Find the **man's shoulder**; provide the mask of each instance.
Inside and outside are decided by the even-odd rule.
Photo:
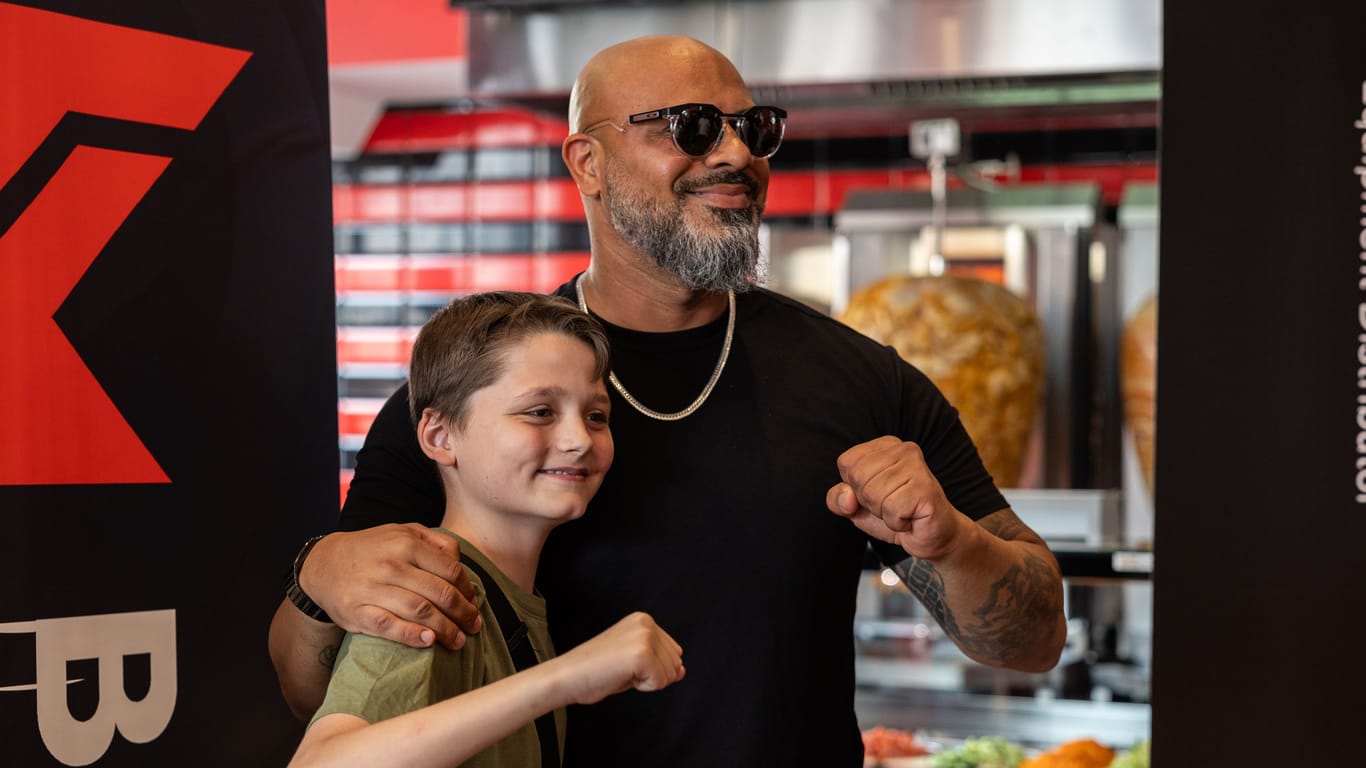
[[[577,281],[582,273],[578,273],[549,293],[551,295],[577,302],[577,298],[575,286]]]
[[[752,330],[768,333],[783,333],[789,342],[799,338],[804,344],[822,341],[836,345],[845,345],[865,351],[884,350],[885,346],[833,317],[826,311],[792,297],[767,288],[755,288],[745,294],[740,316],[742,321],[748,320]]]

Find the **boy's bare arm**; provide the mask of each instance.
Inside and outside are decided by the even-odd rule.
[[[412,712],[371,724],[354,715],[335,713],[324,716],[310,727],[290,764],[292,768],[363,765],[372,767],[435,768],[456,766],[541,715],[569,704],[590,704],[621,690],[658,690],[684,678],[680,646],[646,614],[636,613],[567,653],[490,684]]]

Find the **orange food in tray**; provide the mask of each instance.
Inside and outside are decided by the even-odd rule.
[[[1019,768],[1108,768],[1115,756],[1115,751],[1091,739],[1081,739],[1062,744],[1055,748],[1036,757],[1027,759],[1020,764]]]
[[[921,756],[929,754],[930,750],[916,740],[914,735],[905,731],[878,726],[863,732],[863,738],[865,749],[865,756],[878,759],[888,758]]]

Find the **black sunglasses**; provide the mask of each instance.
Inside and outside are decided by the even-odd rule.
[[[670,135],[675,146],[686,155],[697,158],[706,156],[720,144],[727,120],[755,158],[767,159],[776,153],[783,139],[787,114],[784,109],[771,106],[755,106],[739,114],[722,113],[714,104],[689,103],[635,114],[628,117],[628,125],[668,118]],[[617,126],[608,119],[603,122],[624,131],[624,127]],[[599,126],[596,124],[582,130],[586,132]]]

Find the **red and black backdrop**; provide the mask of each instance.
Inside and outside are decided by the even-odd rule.
[[[283,765],[300,731],[283,704],[266,652],[266,631],[292,552],[307,534],[331,524],[337,507],[336,372],[325,26],[323,1],[186,3],[169,0],[90,4],[0,1],[0,543],[0,763],[6,765]]]

